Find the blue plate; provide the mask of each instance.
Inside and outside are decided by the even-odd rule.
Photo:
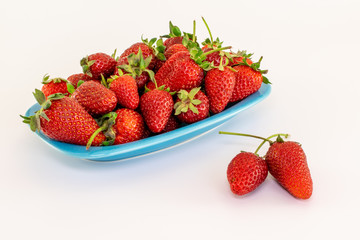
[[[171,147],[184,142],[195,138],[219,126],[233,117],[242,111],[253,106],[266,98],[271,93],[271,86],[268,84],[262,84],[262,87],[256,92],[245,99],[229,107],[222,112],[214,115],[208,118],[198,122],[184,126],[173,131],[153,136],[133,142],[119,145],[108,146],[92,147],[88,150],[83,146],[76,145],[60,142],[50,139],[40,132],[35,132],[41,139],[54,148],[73,157],[98,161],[106,161],[123,160],[136,157],[141,156]],[[39,104],[35,104],[27,110],[25,115],[28,116],[32,115],[40,108]]]

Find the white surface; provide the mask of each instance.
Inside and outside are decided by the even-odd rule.
[[[7,1],[1,4],[0,24],[1,30],[0,46],[2,127],[0,181],[0,239],[121,239],[217,239],[235,237],[242,239],[359,239],[358,224],[360,194],[358,173],[360,164],[358,155],[360,127],[359,95],[360,80],[358,75],[360,50],[359,17],[360,3],[356,1],[234,1],[224,2],[186,1],[176,3],[169,1],[36,1]],[[208,36],[200,16],[206,17],[214,36],[218,36],[228,45],[255,53],[255,59],[264,56],[263,68],[269,69],[268,79],[273,83],[271,96],[255,107],[244,112],[218,129],[191,142],[173,149],[127,162],[101,163],[75,159],[55,151],[42,142],[21,121],[20,117],[34,101],[32,91],[39,86],[43,74],[65,77],[81,71],[79,61],[83,56],[100,51],[110,53],[116,48],[120,52],[143,37],[152,37],[167,33],[169,19],[186,31],[191,31],[192,20],[196,19],[199,40]],[[227,163],[241,150],[254,151],[260,141],[240,137],[219,135],[217,130],[243,132],[267,136],[279,132],[291,133],[293,140],[301,142],[306,153],[314,183],[314,193],[310,200],[302,201],[293,198],[270,177],[254,192],[244,197],[236,197],[230,192],[226,178]]]

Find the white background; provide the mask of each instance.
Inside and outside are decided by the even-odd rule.
[[[360,136],[359,89],[360,50],[359,17],[360,4],[358,0],[245,1],[56,1],[7,1],[0,6],[0,23],[1,113],[0,218],[0,239],[219,239],[227,237],[246,239],[359,239],[359,175],[360,162],[358,149]],[[120,52],[143,37],[154,37],[168,33],[169,19],[184,31],[191,31],[193,19],[197,21],[197,31],[200,41],[208,36],[200,16],[206,18],[214,36],[219,36],[225,45],[255,53],[255,60],[264,55],[263,68],[269,69],[268,78],[273,83],[271,95],[258,105],[243,112],[216,130],[191,142],[170,150],[124,162],[102,163],[78,159],[64,155],[45,144],[22,123],[20,117],[35,102],[31,92],[40,87],[42,76],[47,73],[54,77],[65,77],[81,71],[79,60],[85,55],[97,52],[112,53],[115,48]],[[226,177],[226,168],[231,159],[241,150],[254,151],[260,141],[241,137],[218,135],[218,130],[250,133],[265,136],[280,132],[291,133],[291,140],[301,142],[306,153],[314,184],[313,197],[304,201],[293,198],[270,177],[255,191],[243,198],[231,194]]]

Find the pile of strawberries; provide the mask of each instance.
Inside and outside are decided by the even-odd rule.
[[[224,47],[218,38],[214,40],[208,25],[203,18],[210,37],[199,45],[195,32],[195,20],[193,33],[183,32],[170,22],[170,33],[159,38],[145,39],[130,46],[118,58],[115,51],[111,56],[104,53],[97,53],[86,56],[79,62],[84,72],[71,75],[67,79],[44,76],[41,90],[35,89],[34,96],[41,107],[31,116],[22,116],[23,122],[29,124],[32,131],[41,131],[50,138],[58,141],[90,147],[123,144],[170,131],[185,125],[200,121],[214,114],[222,112],[229,104],[238,102],[257,91],[263,83],[270,83],[264,75],[267,70],[260,70],[261,57],[258,62],[252,62],[251,55],[243,51],[232,52],[229,46]],[[286,142],[277,134],[266,139],[261,137],[245,134],[219,132],[225,134],[248,136],[263,139],[263,142],[255,152],[241,152],[234,157],[228,166],[227,176],[232,192],[238,195],[244,195],[254,190],[265,181],[269,172],[287,191],[297,198],[308,199],[312,193],[312,181],[305,154],[298,142]],[[257,152],[266,141],[271,143],[265,157],[259,157]],[[278,136],[276,141],[269,140],[274,136]]]
[[[232,52],[229,46],[223,47],[221,42],[218,38],[214,40],[207,24],[203,18],[205,25],[209,32],[210,37],[200,44],[195,34],[195,20],[193,33],[182,32],[179,28],[170,22],[170,33],[159,38],[145,39],[132,45],[122,52],[120,56],[116,57],[116,52],[111,56],[104,53],[94,53],[83,58],[80,62],[83,72],[71,75],[67,79],[44,77],[41,90],[35,89],[34,95],[41,108],[31,117],[22,116],[23,122],[28,123],[33,131],[41,131],[51,139],[73,144],[90,146],[113,145],[126,143],[173,130],[185,124],[191,124],[223,111],[229,104],[240,101],[258,90],[263,83],[270,83],[264,75],[267,70],[260,70],[261,57],[257,63],[251,60],[252,54],[248,54],[244,51]]]

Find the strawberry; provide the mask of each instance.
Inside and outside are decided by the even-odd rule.
[[[150,56],[145,59],[144,58],[140,47],[139,50],[137,54],[131,53],[127,58],[128,64],[120,65],[119,61],[117,62],[117,66],[114,73],[116,75],[121,75],[123,74],[118,72],[120,71],[124,71],[126,75],[127,74],[131,75],[135,80],[137,84],[139,90],[144,88],[145,84],[147,83],[149,79],[154,78],[154,74],[153,71],[148,69],[151,62],[152,56]]]
[[[214,52],[208,55],[207,56],[205,60],[211,63],[212,63],[213,66],[219,66],[222,58],[222,65],[226,65],[226,60],[225,53],[221,51],[217,51],[219,52]],[[202,47],[203,52],[205,53],[213,50],[217,48],[215,47],[208,47],[208,45],[204,45],[206,46]]]
[[[147,92],[142,95],[140,99],[140,109],[146,123],[150,131],[154,133],[159,133],[163,131],[165,127],[172,112],[174,104],[173,99],[171,95],[168,91],[163,90],[162,91],[160,87],[155,89]]]
[[[228,66],[232,66],[240,64],[242,64],[244,60],[242,59],[246,58],[246,61],[248,65],[254,64],[253,63],[250,57],[254,54],[247,54],[246,51],[238,51],[236,54],[232,52],[229,53],[229,61],[227,65]]]
[[[144,133],[143,134],[142,138],[147,138],[153,135],[153,133],[149,130],[147,126],[145,125]]]
[[[153,67],[153,72],[156,73],[163,65],[166,61],[167,60],[163,60],[157,59],[155,61],[154,69]]]
[[[180,127],[180,124],[177,118],[172,115],[171,115],[168,120],[166,125],[162,132],[163,133],[172,131]]]
[[[311,197],[313,189],[313,184],[305,153],[299,143],[291,141],[285,141],[279,136],[276,141],[277,142],[272,143],[266,154],[265,159],[271,174],[279,183],[283,187],[292,195],[297,198],[303,199],[307,199]]]
[[[126,143],[142,139],[145,134],[145,124],[142,116],[137,112],[131,109],[123,108],[121,109],[116,110],[117,117],[114,126],[113,124],[113,128],[115,131],[116,136],[115,140],[114,145]]]
[[[215,114],[223,111],[227,105],[233,93],[234,88],[235,84],[235,75],[233,71],[228,67],[224,67],[222,71],[220,68],[215,68],[209,71],[208,72],[205,78],[205,87],[206,95],[208,96],[210,104],[210,111]]]
[[[116,107],[117,103],[117,98],[114,92],[110,90],[97,81],[91,80],[83,83],[73,92],[71,97],[76,99],[85,110],[91,115],[96,116],[103,115],[112,111]]]
[[[175,37],[171,37],[167,39],[164,41],[164,45],[166,48],[167,51],[172,45],[178,44],[182,44],[183,38],[182,36],[173,36]]]
[[[116,95],[119,104],[124,107],[127,108],[131,109],[135,109],[138,107],[140,99],[139,95],[138,90],[137,84],[134,78],[129,75],[126,75],[118,76],[117,75],[107,80],[110,82],[110,90],[112,90]]]
[[[190,91],[184,90],[180,90],[177,95],[178,97],[176,101],[174,106],[175,112],[175,116],[181,121],[187,123],[193,123],[204,119],[209,116],[209,101],[206,95],[198,88],[195,88]]]
[[[98,53],[92,54],[83,58],[80,62],[81,65],[85,74],[89,75],[94,80],[101,80],[101,76],[105,77],[103,78],[108,78],[114,72],[116,64],[116,60],[114,59],[115,51],[113,55],[113,56],[108,55],[104,53]]]
[[[56,78],[50,79],[48,75],[45,75],[42,82],[44,84],[41,89],[42,91],[45,95],[47,97],[53,94],[57,93],[61,93],[66,95],[69,94],[68,91],[67,86],[68,82],[66,79],[60,78]]]
[[[167,60],[169,58],[174,54],[181,51],[188,51],[188,49],[182,44],[175,44],[173,45],[172,45],[168,48],[166,49],[164,54]]]
[[[235,85],[233,93],[230,99],[230,102],[236,102],[241,100],[245,98],[260,89],[262,83],[268,84],[270,83],[266,77],[262,75],[268,72],[265,70],[261,70],[259,69],[262,56],[258,62],[249,65],[246,56],[242,62],[232,67],[236,71],[235,76]]]
[[[200,86],[202,82],[204,75],[204,71],[194,60],[190,58],[190,53],[185,51],[181,51],[174,54],[170,57],[158,71],[155,75],[155,78],[159,86],[165,85],[165,86],[170,88],[170,91],[178,91],[182,89],[191,89]]]
[[[138,54],[140,48],[142,53],[144,59],[146,59],[151,56],[151,60],[149,64],[148,65],[148,69],[153,69],[155,65],[155,55],[151,47],[150,47],[146,44],[143,42],[139,42],[132,45],[123,52],[120,56],[117,62],[118,62],[117,65],[125,65],[129,64],[128,60],[128,56],[131,54]]]
[[[34,116],[27,117],[21,116],[24,118],[24,122],[29,124],[32,131],[41,131],[48,137],[54,140],[73,144],[90,146],[91,145],[97,146],[102,144],[106,139],[105,135],[100,131],[102,130],[97,123],[85,109],[73,98],[68,97],[61,94],[55,94],[46,99],[44,94],[40,90],[36,89],[34,95],[36,99],[41,106],[40,110],[36,112]]]
[[[68,77],[67,80],[75,87],[77,87],[79,81],[85,81],[83,82],[87,81],[92,80],[92,79],[93,78],[88,75],[83,73],[77,73],[79,74],[74,74]]]
[[[249,193],[256,189],[260,185],[264,182],[268,174],[268,169],[264,159],[251,152],[241,152],[234,157],[229,164],[227,170],[227,178],[230,185],[230,188],[233,193],[239,195],[244,195]]]
[[[145,91],[153,90],[156,89],[156,86],[154,82],[152,81],[148,81],[146,85],[145,86]]]

